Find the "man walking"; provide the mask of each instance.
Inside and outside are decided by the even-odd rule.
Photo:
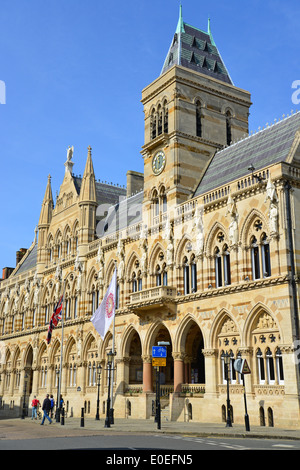
[[[51,402],[49,398],[49,394],[47,394],[46,397],[43,402],[42,408],[43,412],[44,412],[43,417],[41,424],[42,426],[44,423],[46,417],[51,425],[52,421],[50,417],[49,418],[49,413],[51,409]]]

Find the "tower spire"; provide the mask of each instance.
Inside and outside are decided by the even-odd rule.
[[[179,18],[176,30],[177,35],[179,33],[184,33],[185,31],[183,22],[182,11],[182,6],[180,2],[180,5]]]
[[[96,202],[96,192],[95,177],[93,164],[92,159],[92,149],[90,145],[88,148],[88,154],[85,168],[83,176],[80,194],[80,200],[88,202]]]
[[[49,175],[46,189],[42,205],[41,214],[40,212],[39,226],[47,226],[50,224],[52,217],[52,213],[54,205],[53,200],[51,184],[51,176]]]

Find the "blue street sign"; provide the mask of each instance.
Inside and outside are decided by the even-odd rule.
[[[163,346],[153,346],[152,349],[152,357],[155,358],[162,358],[160,357],[166,358],[167,356],[167,348]]]

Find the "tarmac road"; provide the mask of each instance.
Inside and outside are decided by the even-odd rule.
[[[40,422],[27,418],[23,420],[19,419],[0,420],[0,450],[56,450],[60,449],[69,450],[79,449],[132,450],[143,449],[167,451],[174,452],[178,451],[217,450],[247,450],[251,449],[270,450],[300,450],[300,431],[296,429],[282,429],[266,427],[251,427],[251,432],[246,432],[244,426],[234,424],[228,429],[224,423],[163,422],[159,431],[154,420],[115,419],[115,423],[109,428],[104,428],[104,420],[97,421],[91,418],[84,420],[83,427],[80,418],[69,418],[65,420],[65,424],[57,423],[49,424],[46,420],[44,425],[40,427]]]

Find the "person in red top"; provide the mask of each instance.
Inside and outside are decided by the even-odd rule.
[[[37,399],[35,395],[34,397],[31,404],[32,406],[32,417],[31,419],[33,420],[35,416],[35,419],[37,419],[37,409],[40,403],[38,399]]]

